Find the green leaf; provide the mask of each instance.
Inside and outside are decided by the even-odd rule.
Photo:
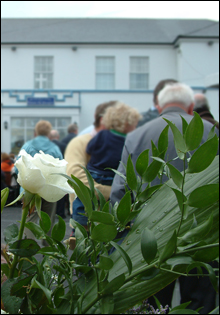
[[[147,188],[137,196],[137,200],[144,202],[148,200],[152,195],[153,193],[159,189],[162,185],[163,184],[158,184],[160,185],[157,185]]]
[[[167,164],[167,165],[169,169],[171,177],[176,185],[177,185],[178,188],[181,188],[182,187],[183,179],[183,175],[172,165],[168,163]]]
[[[58,215],[58,219],[59,219],[58,223],[55,224],[52,230],[52,231],[51,235],[53,239],[58,241],[62,241],[65,236],[66,228],[66,224],[64,220]]]
[[[31,239],[22,239],[24,240],[19,240],[10,245],[9,250],[11,252],[16,255],[23,257],[27,256],[28,257],[35,255],[38,251],[39,251],[40,247],[37,243],[37,242]]]
[[[26,294],[26,288],[25,286],[29,285],[31,280],[33,277],[33,275],[29,276],[23,275],[19,277],[18,276],[16,283],[14,284],[13,285],[11,289],[11,295],[15,295],[15,296],[23,298]]]
[[[131,156],[129,155],[127,163],[126,174],[127,181],[128,185],[132,191],[133,190],[136,191],[137,189],[137,180],[136,175],[134,169],[133,163],[131,159]]]
[[[94,184],[94,180],[91,175],[90,173],[84,166],[80,165],[81,168],[85,171],[88,181],[90,188],[92,198],[93,198],[95,190]]]
[[[169,125],[167,125],[163,130],[160,135],[159,138],[158,143],[158,147],[159,153],[162,153],[163,151],[163,156],[160,157],[162,158],[163,160],[168,147],[168,135]]]
[[[108,257],[103,255],[100,255],[99,258],[99,263],[95,265],[95,267],[101,269],[106,270],[110,270],[113,266],[113,260],[112,262],[111,258]]]
[[[205,249],[196,251],[194,255],[192,256],[195,261],[200,261],[208,263],[208,262],[213,261],[219,256],[219,246],[215,246],[217,247],[209,248]]]
[[[39,218],[41,218],[41,202],[42,204],[41,197],[40,196],[36,194],[35,197],[35,204],[36,208]]]
[[[79,223],[71,218],[70,221],[70,226],[72,226],[74,228],[78,228],[82,234],[84,238],[87,238],[88,236],[86,229]]]
[[[149,265],[151,261],[155,259],[157,252],[157,241],[153,232],[146,227],[142,233],[141,242],[141,249],[142,255],[145,260]]]
[[[188,232],[179,239],[181,239],[185,242],[189,243],[193,243],[199,241],[203,237],[209,233],[212,227],[213,223],[213,212],[211,215],[205,222],[200,225],[199,225],[193,229],[188,231]]]
[[[217,307],[212,311],[207,314],[219,314],[219,306]]]
[[[32,193],[26,190],[24,192],[23,204],[23,208],[29,205],[33,198],[35,198],[35,194]]]
[[[145,150],[138,156],[136,163],[136,168],[137,172],[140,176],[144,176],[143,175],[145,172],[148,166],[149,158],[149,149]]]
[[[183,160],[185,158],[185,154],[187,151],[186,144],[183,136],[177,127],[170,121],[164,118],[163,118],[168,124],[170,127],[173,133],[174,139],[174,144],[176,149],[177,155],[178,153],[179,158]]]
[[[154,157],[158,157],[159,156],[159,152],[156,146],[152,140],[151,141],[151,146],[152,156]]]
[[[159,257],[159,260],[160,264],[165,261],[172,256],[176,248],[177,242],[177,234],[175,229],[174,232],[170,239],[168,241],[164,248]]]
[[[179,190],[172,188],[171,188],[175,194],[179,205],[180,210],[183,215],[183,219],[185,220],[187,218],[188,214],[188,205],[186,204],[187,200],[186,196],[179,191]]]
[[[39,224],[42,229],[45,233],[48,233],[51,227],[51,221],[49,216],[46,212],[42,211],[41,212],[41,218],[39,222]]]
[[[153,180],[157,175],[159,171],[161,166],[161,162],[157,161],[158,160],[153,160],[153,161],[148,167],[146,171],[143,175],[142,177],[143,177],[144,182],[149,182],[149,183],[153,181]]]
[[[179,309],[172,311],[173,310],[169,311],[169,314],[199,314],[199,313],[193,310],[189,309]]]
[[[95,189],[97,193],[99,198],[100,210],[100,211],[104,211],[103,210],[104,205],[105,207],[106,201],[103,195],[99,190],[100,189],[95,188]]]
[[[183,303],[173,308],[172,307],[172,311],[178,310],[181,309],[181,310],[186,308],[191,302],[190,300],[189,302]]]
[[[91,200],[91,196],[88,187],[83,184],[82,181],[81,181],[73,175],[71,173],[71,177],[67,176],[69,175],[61,174],[63,176],[67,178],[68,179],[68,183],[73,187],[76,193],[76,194],[83,204],[85,208],[85,212],[89,215],[87,216],[90,217],[92,213],[93,209]]]
[[[203,208],[211,205],[219,201],[219,184],[208,184],[210,185],[205,185],[195,189],[195,190],[190,193],[187,203],[190,206],[198,208]]]
[[[26,224],[25,222],[25,227],[29,229],[34,234],[37,239],[43,238],[43,237],[45,234],[41,227],[37,224],[33,222],[27,222]]]
[[[91,235],[91,238],[96,241],[103,242],[108,242],[112,240],[116,237],[117,233],[117,230],[115,226],[113,225],[105,225],[101,223],[99,224],[93,228]]]
[[[187,150],[192,151],[196,149],[200,144],[202,140],[203,135],[204,127],[202,120],[200,116],[197,112],[194,112],[194,116],[192,120],[190,122],[186,130],[185,137],[186,144],[187,148]]]
[[[101,293],[102,294],[106,295],[107,293],[107,295],[113,293],[119,289],[124,283],[125,279],[125,277],[124,273],[116,277],[111,281],[109,282]]]
[[[35,279],[34,279],[31,285],[31,289],[34,288],[35,288],[39,289],[43,291],[49,303],[50,305],[52,301],[51,297],[52,295],[52,291],[51,291],[44,286],[38,281]]]
[[[218,138],[216,134],[215,135],[215,136],[201,145],[194,153],[191,158],[188,166],[187,173],[197,173],[202,171],[206,169],[212,162],[217,154],[218,150]]]
[[[6,207],[10,206],[14,204],[21,199],[22,199],[23,196],[25,192],[26,191],[22,191],[20,195],[13,201],[10,203],[6,205]]]
[[[130,214],[131,210],[131,198],[130,191],[128,191],[123,197],[120,202],[117,209],[117,217],[121,224],[126,224],[126,220],[127,220]]]
[[[13,223],[14,224],[11,224],[5,228],[3,233],[4,233],[6,243],[10,243],[12,241],[18,240],[17,239],[19,232],[19,230],[17,224]]]
[[[216,124],[214,125],[213,126],[210,131],[208,135],[207,141],[208,140],[212,138],[213,138],[216,133],[215,130],[216,132]]]
[[[173,270],[175,266],[180,265],[188,265],[195,262],[194,261],[192,258],[192,257],[185,255],[179,255],[168,259],[165,263],[171,266],[171,270]]]
[[[92,215],[90,219],[92,221],[101,223],[109,225],[115,225],[114,218],[115,217],[110,214],[105,212],[97,211],[93,211]]]
[[[120,172],[116,170],[112,169],[111,168],[112,171],[123,179],[124,179],[125,183],[126,181],[126,176]]]
[[[190,268],[191,271],[192,267],[194,268],[198,266],[204,267],[207,271],[208,271],[210,280],[216,292],[218,292],[218,283],[217,278],[215,272],[211,266],[211,265],[201,262],[195,262],[197,263],[188,266],[187,271],[188,273]]]
[[[102,209],[102,213],[103,212],[109,213],[110,212],[109,207],[110,209],[110,201],[109,201],[105,203]]]
[[[193,212],[193,222],[190,228],[191,229],[195,228],[198,224],[196,218],[195,214]]]
[[[2,212],[4,207],[7,201],[9,193],[9,188],[7,187],[2,190],[1,191],[1,214]]]
[[[180,115],[182,120],[182,132],[183,136],[185,136],[186,130],[188,126],[188,123],[185,119],[185,118]]]
[[[132,262],[130,258],[124,249],[119,245],[115,242],[114,241],[110,241],[110,244],[114,247],[115,247],[118,252],[119,252],[124,261],[127,266],[129,273],[130,275],[132,271]]]
[[[20,297],[12,296],[11,294],[11,290],[12,286],[16,283],[17,279],[15,278],[11,279],[7,279],[3,284],[1,288],[1,296],[3,304],[4,304],[5,310],[7,312],[10,314],[18,314],[18,312],[21,306],[23,299],[19,298]]]
[[[114,307],[114,303],[113,294],[109,295],[107,295],[102,298],[101,301],[101,314],[113,314]]]

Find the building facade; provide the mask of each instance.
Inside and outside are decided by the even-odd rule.
[[[94,110],[98,104],[112,100],[120,100],[136,108],[141,112],[148,110],[152,105],[153,89],[161,79],[172,78],[190,85],[197,92],[204,92],[208,97],[213,115],[218,119],[219,105],[218,93],[219,43],[218,23],[206,20],[176,20],[131,19],[1,19],[1,144],[1,151],[17,153],[24,142],[32,138],[35,124],[40,119],[45,119],[51,121],[53,128],[59,130],[61,139],[67,132],[67,127],[70,123],[77,122],[80,130],[93,123]]]

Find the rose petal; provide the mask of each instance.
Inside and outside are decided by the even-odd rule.
[[[59,200],[65,196],[66,194],[70,193],[74,193],[74,191],[67,183],[67,187],[62,187],[49,184],[51,185],[48,185],[47,184],[38,192],[38,196],[39,195],[47,201],[50,202],[55,202]]]

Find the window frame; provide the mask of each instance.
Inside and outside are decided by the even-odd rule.
[[[95,59],[95,86],[97,90],[114,90],[115,88],[115,56],[96,56]],[[106,60],[112,60],[113,64],[112,65],[113,71],[102,71],[98,70],[98,67],[100,67],[100,65],[98,65],[98,60],[100,61]],[[107,78],[107,76],[112,77],[112,81],[107,82],[107,86],[110,85],[112,86],[110,87],[104,87],[100,86],[98,80],[98,76],[100,77],[102,76]],[[104,65],[104,67],[107,67],[107,65]]]
[[[129,61],[129,89],[132,90],[148,90],[149,88],[149,64],[150,66],[149,60],[149,56],[130,56]],[[135,71],[131,68],[133,67],[140,68],[140,63],[138,66],[138,62],[134,67],[134,64],[132,64],[132,59],[140,62],[142,58],[142,60],[146,60],[146,70],[142,71],[135,70],[137,71]],[[140,85],[140,82],[142,85],[145,84],[144,79],[141,83],[141,81],[135,81],[134,76],[135,75],[141,77],[146,77],[146,86],[138,87],[137,88],[139,82]],[[133,83],[132,81],[133,79]]]
[[[52,56],[44,56],[40,55],[42,56],[34,56],[34,89],[53,89],[54,69],[54,57]],[[42,77],[42,87],[40,81],[39,83],[39,87],[36,86],[37,82],[36,74],[37,75],[43,76]],[[43,80],[46,82],[46,86],[44,85]],[[38,63],[37,64],[37,59],[39,59]],[[44,75],[47,78],[43,78]],[[45,70],[43,69],[45,66]],[[48,68],[52,67],[51,68],[51,69]],[[51,78],[48,77],[51,76]]]

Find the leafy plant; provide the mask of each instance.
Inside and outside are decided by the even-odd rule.
[[[167,120],[168,125],[160,135],[158,147],[152,142],[153,161],[149,166],[149,149],[142,152],[134,166],[129,156],[126,167],[126,177],[121,174],[125,181],[126,193],[119,203],[112,206],[110,202],[106,202],[101,192],[94,188],[93,180],[89,172],[85,169],[89,181],[90,189],[74,176],[61,175],[66,177],[85,207],[85,211],[88,218],[88,231],[76,221],[70,220],[71,225],[75,228],[76,246],[70,257],[67,256],[68,242],[62,243],[65,233],[65,223],[60,216],[59,221],[54,227],[51,236],[46,235],[51,225],[49,217],[44,212],[39,212],[41,217],[40,224],[25,223],[25,217],[29,208],[33,207],[33,200],[24,194],[25,205],[21,222],[32,231],[37,239],[45,238],[50,246],[40,248],[36,241],[21,238],[22,234],[15,223],[4,230],[4,234],[8,248],[3,252],[8,264],[2,264],[2,271],[9,279],[2,285],[2,300],[6,311],[15,314],[21,312],[25,314],[81,314],[90,313],[109,314],[122,312],[147,298],[166,286],[181,275],[186,276],[192,268],[197,268],[198,276],[202,274],[202,267],[206,269],[214,287],[217,291],[217,280],[215,272],[207,262],[217,259],[219,230],[218,221],[219,179],[217,170],[219,163],[217,154],[218,148],[218,138],[212,128],[206,142],[200,145],[203,133],[203,122],[197,113],[189,124],[183,119],[183,133],[179,131],[173,123]],[[183,161],[184,171],[180,172],[172,165],[172,161],[165,161],[165,155],[168,145],[168,128],[172,130],[178,158]],[[166,183],[151,187],[150,183],[157,176],[162,177],[164,173],[170,178]],[[122,243],[119,245],[117,238],[118,232],[129,231]],[[36,261],[35,254],[45,255],[42,262]],[[2,209],[5,203],[6,190],[2,195]],[[143,183],[148,183],[147,188],[142,190]],[[8,254],[14,254],[13,262]],[[127,224],[132,222],[129,230]]]

